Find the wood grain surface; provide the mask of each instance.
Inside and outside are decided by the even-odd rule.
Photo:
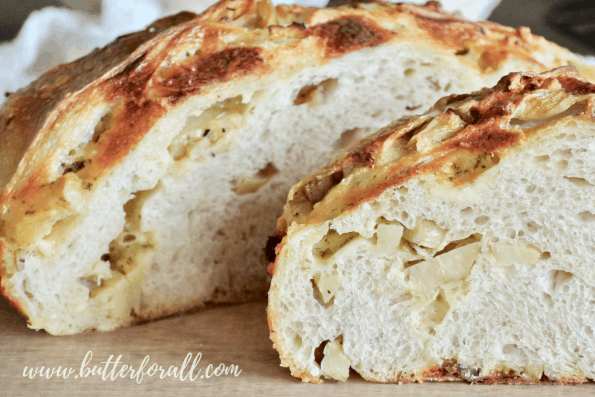
[[[4,301],[0,301],[0,396],[63,396],[67,395],[96,396],[116,395],[121,396],[256,396],[271,395],[294,396],[464,396],[471,397],[526,396],[595,396],[595,383],[578,386],[530,385],[512,386],[505,385],[491,386],[460,383],[380,384],[366,383],[354,371],[346,383],[325,382],[321,385],[305,384],[291,376],[286,368],[279,367],[279,358],[269,339],[265,310],[266,304],[262,302],[204,309],[200,312],[139,325],[106,333],[93,333],[64,337],[57,337],[28,329],[25,320]],[[118,371],[126,364],[138,370],[145,357],[150,356],[145,371],[154,363],[165,368],[172,366],[181,367],[186,356],[191,352],[193,360],[201,353],[201,358],[192,374],[196,379],[190,381],[189,364],[183,374],[189,377],[184,381],[171,377],[161,379],[158,373],[151,377],[145,374],[140,383],[130,377],[103,380],[101,375],[78,376],[88,351],[93,355],[83,369],[102,368],[111,355],[113,362],[121,355]],[[66,380],[55,375],[49,379],[37,376],[32,379],[23,376],[24,370],[43,366],[51,368],[73,368],[73,372]],[[237,377],[231,375],[206,378],[206,374],[210,364],[215,368],[221,364],[238,366],[241,371]],[[108,368],[108,374],[115,365],[111,364]]]

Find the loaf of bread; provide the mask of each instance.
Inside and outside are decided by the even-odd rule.
[[[573,68],[567,67],[544,73],[513,73],[503,78],[493,89],[441,99],[431,110],[421,116],[391,124],[293,187],[278,225],[278,234],[284,238],[277,248],[276,261],[269,266],[272,275],[268,312],[271,337],[284,365],[304,381],[321,382],[323,377],[344,381],[352,368],[365,379],[381,382],[442,381],[461,380],[490,383],[525,383],[547,379],[563,384],[576,384],[595,378],[595,227],[595,86],[582,78]]]
[[[31,327],[55,334],[70,334],[88,330],[106,330],[195,308],[210,302],[238,302],[265,297],[269,281],[265,273],[263,247],[282,209],[288,189],[303,176],[328,162],[333,154],[367,132],[403,115],[418,112],[446,94],[468,92],[494,83],[506,72],[520,70],[541,71],[563,65],[574,64],[590,77],[595,73],[570,52],[531,34],[526,28],[513,29],[490,23],[470,23],[440,12],[435,2],[422,7],[372,2],[319,10],[290,5],[273,8],[267,1],[225,0],[198,16],[187,12],[158,21],[142,32],[128,35],[82,59],[49,72],[27,88],[9,96],[0,111],[0,245],[2,293],[27,316]]]

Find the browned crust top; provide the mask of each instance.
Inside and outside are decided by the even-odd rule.
[[[378,26],[371,20],[367,20],[362,17],[343,17],[331,21],[316,25],[309,29],[310,33],[326,40],[327,44],[325,50],[326,55],[330,57],[340,55],[365,47],[371,47],[376,46],[385,42],[393,35]]]
[[[472,23],[441,12],[434,1],[423,7],[378,2],[354,3],[335,8],[317,9],[287,5],[272,7],[267,1],[247,0],[224,0],[198,16],[191,13],[183,13],[157,21],[143,31],[122,37],[106,47],[70,64],[60,66],[46,74],[28,88],[11,95],[0,111],[0,138],[5,152],[0,183],[6,184],[35,137],[39,140],[58,127],[55,123],[68,116],[73,102],[108,102],[120,100],[120,106],[126,106],[124,97],[137,101],[148,100],[160,103],[166,109],[179,104],[179,100],[190,95],[197,95],[207,86],[253,74],[268,73],[281,61],[272,55],[272,50],[300,47],[295,43],[317,37],[319,41],[308,42],[310,49],[322,63],[345,53],[399,39],[421,42],[443,48],[469,59],[470,63],[484,72],[494,71],[505,59],[513,57],[541,70],[579,61],[566,51],[522,29],[517,30],[490,23]],[[18,194],[17,186],[30,172],[20,172],[8,187],[12,194]],[[183,59],[170,57],[169,52],[178,52],[184,47],[198,52]],[[35,161],[28,168],[42,167],[41,161]],[[543,59],[552,58],[550,64],[542,65]],[[27,162],[33,162],[33,156],[24,156]],[[275,42],[282,38],[284,44]]]
[[[171,27],[194,18],[195,14],[188,12],[183,13],[161,19],[148,26],[145,30],[119,37],[112,43],[101,49],[96,49],[90,54],[74,62],[58,66],[42,76],[28,87],[16,93],[9,93],[6,101],[0,109],[0,147],[2,151],[0,158],[0,185],[5,185],[11,177],[23,155],[34,138],[43,131],[44,124],[48,122],[52,115],[52,111],[70,94],[82,89],[117,65],[125,61],[137,48]]]

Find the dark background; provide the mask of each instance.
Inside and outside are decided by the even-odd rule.
[[[543,36],[550,40],[581,54],[595,54],[595,0],[578,1],[574,0],[502,0],[488,19],[511,27],[529,26],[533,33]],[[47,6],[66,7],[77,9],[84,9],[98,15],[100,11],[100,2],[96,0],[0,0],[0,41],[10,40],[16,36],[22,24],[30,12]],[[565,5],[567,10],[562,9]]]
[[[100,0],[0,0],[0,42],[13,39],[18,33],[21,26],[32,11],[38,10],[48,6],[61,7],[66,7],[72,9],[84,10],[98,15],[100,12]]]

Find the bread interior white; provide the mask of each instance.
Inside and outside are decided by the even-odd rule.
[[[425,175],[384,191],[379,197],[361,205],[351,213],[292,232],[281,254],[272,284],[269,313],[274,313],[277,344],[286,347],[281,358],[292,364],[294,373],[315,381],[322,376],[345,381],[351,367],[368,380],[389,381],[423,379],[423,372],[438,365],[470,381],[498,376],[515,376],[536,382],[545,374],[552,381],[571,376],[595,377],[595,275],[592,269],[595,258],[595,203],[592,198],[595,193],[595,125],[590,121],[572,119],[572,107],[559,121],[541,120],[517,123],[521,129],[551,122],[528,142],[470,183],[458,188],[436,181],[435,175]],[[316,356],[317,350],[324,355],[322,362]]]
[[[94,185],[91,191],[76,189],[76,174],[94,142],[109,125],[112,108],[101,107],[72,121],[74,148],[67,150],[55,170],[56,178],[65,175],[64,195],[75,214],[45,226],[44,232],[30,239],[23,249],[14,253],[18,269],[6,282],[12,294],[30,313],[31,326],[55,334],[68,334],[90,329],[107,330],[142,319],[150,319],[194,308],[208,302],[244,301],[265,296],[268,286],[263,249],[274,227],[291,184],[329,161],[334,153],[395,118],[421,110],[447,94],[464,92],[493,84],[503,72],[518,68],[513,58],[494,74],[481,75],[450,53],[402,43],[393,43],[350,53],[319,67],[307,68],[288,76],[286,69],[259,77],[228,82],[214,91],[192,97],[160,119],[125,160]]]

